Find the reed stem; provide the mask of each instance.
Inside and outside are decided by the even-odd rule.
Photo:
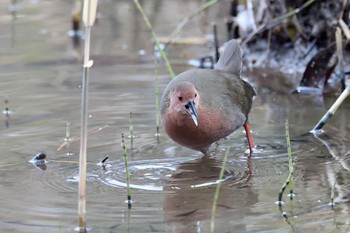
[[[97,0],[84,0],[83,15],[83,20],[85,28],[84,60],[83,69],[82,86],[81,109],[81,138],[80,145],[79,168],[79,179],[78,220],[79,232],[86,232],[86,221],[85,217],[86,211],[86,181],[87,159],[87,140],[88,102],[89,71],[89,69],[93,63],[90,59],[90,42],[91,28],[94,22],[96,13],[97,5]]]
[[[129,119],[129,124],[130,140],[131,146],[133,145],[134,137],[133,121],[132,120],[132,112],[130,112]]]
[[[160,125],[159,106],[159,94],[158,77],[158,68],[157,57],[158,56],[154,55],[154,61],[155,69],[154,67],[155,83],[155,101],[156,119],[156,135],[159,139],[160,133],[159,134]]]
[[[220,0],[209,0],[207,1],[206,1],[201,5],[200,6],[197,10],[190,15],[186,17],[176,26],[175,30],[171,33],[169,37],[170,39],[168,43],[166,44],[170,44],[174,42],[175,38],[175,37],[189,21],[194,17],[211,6],[219,1]]]
[[[176,76],[168,59],[164,51],[160,45],[160,43],[156,34],[155,33],[151,24],[143,9],[138,0],[134,0],[134,2],[137,8],[142,15],[144,20],[144,21],[149,29],[155,42],[157,48],[161,56],[164,61],[166,66],[169,73],[172,78]]]

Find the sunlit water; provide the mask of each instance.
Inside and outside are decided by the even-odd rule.
[[[209,232],[212,203],[225,151],[230,147],[230,152],[221,187],[215,223],[216,232],[349,232],[349,146],[349,104],[344,104],[317,138],[308,132],[335,99],[296,94],[290,96],[260,92],[255,100],[250,119],[253,137],[257,148],[253,156],[249,158],[246,153],[247,146],[242,128],[212,148],[212,157],[203,157],[200,153],[182,147],[171,141],[162,130],[158,139],[156,135],[155,119],[154,68],[150,35],[130,0],[117,4],[112,1],[100,1],[100,18],[92,33],[92,58],[95,62],[90,75],[88,162],[87,195],[87,223],[93,232]],[[15,21],[7,11],[8,2],[0,4],[2,8],[0,46],[0,79],[1,132],[0,189],[0,232],[73,232],[77,225],[78,175],[78,165],[80,122],[81,63],[76,61],[76,56],[67,33],[70,28],[71,2],[27,1],[18,5],[18,17]],[[182,7],[173,2],[154,1],[159,5],[147,5],[155,17],[163,17],[164,21],[155,21],[156,31],[167,36],[180,19],[197,8],[198,4],[190,3]],[[294,200],[288,198],[289,187],[284,195],[282,209],[276,205],[279,191],[288,176],[288,162],[284,122],[289,118],[293,155],[296,160],[294,179]],[[177,73],[185,69],[187,60],[210,50],[202,46],[181,46],[169,51]],[[124,163],[121,145],[121,133],[129,136],[129,115],[132,111],[135,137],[133,143],[126,137],[133,207],[128,211]],[[203,25],[192,30],[190,26],[183,31],[185,35],[203,35],[212,31],[203,16],[193,20],[189,25]],[[40,151],[47,155],[45,164],[36,165],[27,162]],[[159,82],[161,92],[170,79],[165,69],[161,63]],[[71,141],[69,146],[60,147],[66,140],[66,121],[70,122]],[[206,16],[211,19],[226,7],[222,6],[212,9]],[[170,6],[176,13],[168,15],[164,13]],[[105,167],[97,164],[108,155]],[[333,189],[335,204],[333,209],[330,204]],[[282,213],[286,213],[287,219],[283,218]]]

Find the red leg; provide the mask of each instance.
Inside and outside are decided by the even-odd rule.
[[[246,136],[247,138],[250,151],[250,153],[253,153],[253,149],[254,147],[252,137],[250,131],[250,126],[248,121],[246,121],[243,125],[244,128],[246,132]]]

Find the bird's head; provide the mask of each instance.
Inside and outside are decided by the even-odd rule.
[[[197,111],[199,103],[199,95],[193,84],[189,82],[184,82],[177,84],[172,90],[169,97],[170,97],[170,105],[169,107],[171,108],[179,114],[182,114],[179,116],[187,117],[185,118],[190,117],[195,125],[198,126],[198,116]]]

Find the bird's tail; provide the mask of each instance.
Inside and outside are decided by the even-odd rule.
[[[231,40],[226,43],[224,51],[221,56],[215,67],[215,69],[222,70],[238,75],[240,75],[242,63],[242,55],[241,48],[238,41],[236,40]]]

